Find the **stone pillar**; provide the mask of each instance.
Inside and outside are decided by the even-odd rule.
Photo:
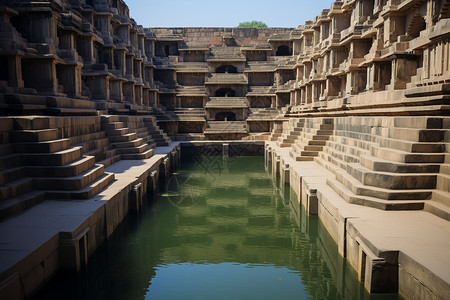
[[[88,64],[95,63],[94,52],[93,38],[91,37],[87,37],[89,38],[81,38],[77,44],[77,51],[83,59],[83,63]]]
[[[141,85],[136,85],[134,86],[135,94],[135,99],[134,103],[138,105],[142,105],[143,103],[143,94],[142,96],[143,88],[142,90],[143,85],[139,84]]]
[[[143,203],[143,196],[144,196],[142,183],[137,183],[139,184],[134,185],[130,192],[129,197],[129,206],[131,211],[136,212],[140,211],[142,207]]]
[[[157,178],[158,172],[155,170],[149,174],[149,175],[147,179],[147,192],[149,200],[155,200],[157,195],[158,186],[158,182]]]
[[[14,87],[24,87],[24,82],[22,78],[22,57],[18,56],[19,55],[15,55],[13,56],[9,56],[8,59],[8,85]]]
[[[406,58],[398,57],[392,61],[392,69],[391,84],[394,89],[405,89],[408,82],[410,82],[412,76],[416,74],[418,64],[416,60]]]
[[[126,74],[126,67],[125,52],[126,50],[122,48],[121,50],[120,48],[114,50],[114,60],[117,65],[115,65],[115,69],[120,71],[121,74]]]
[[[122,89],[123,87],[123,100],[130,103],[134,103],[135,98],[134,93],[135,93],[134,86],[134,81],[124,81],[123,84]]]
[[[95,100],[106,100],[106,101],[110,100],[110,92],[109,81],[111,77],[111,75],[98,73],[93,75],[87,76],[84,77],[86,82],[90,89],[92,98]]]
[[[149,88],[147,86],[143,86],[142,91],[142,104],[146,107],[150,107],[149,98]]]
[[[118,35],[126,45],[130,45],[130,34],[129,29],[130,31],[131,24],[127,23],[123,23],[119,25],[118,34]]]
[[[122,80],[123,79],[119,79],[111,78],[109,82],[110,92],[110,98],[111,100],[115,100],[117,102],[122,102],[123,100]]]
[[[81,74],[82,64],[58,64],[57,67],[57,72],[58,84],[64,86],[64,93],[71,97],[80,97],[82,94],[82,85]]]
[[[74,238],[67,237],[67,238],[62,237],[60,241],[60,246],[59,250],[60,258],[60,264],[61,268],[70,271],[79,272],[82,268],[86,266],[88,261],[87,244],[87,233],[90,228],[86,228]],[[68,235],[68,233],[62,233],[62,236]]]

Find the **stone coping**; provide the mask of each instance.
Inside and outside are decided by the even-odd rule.
[[[355,235],[376,255],[381,255],[388,252],[399,252],[398,264],[423,284],[426,288],[439,295],[445,295],[450,289],[450,247],[450,222],[425,211],[386,211],[360,205],[351,204],[345,201],[326,184],[326,180],[336,180],[334,174],[314,161],[310,162],[296,161],[289,155],[290,148],[279,148],[275,142],[266,142],[280,158],[283,164],[288,164],[291,172],[302,178],[313,182],[316,187],[319,200],[330,216],[336,220],[345,219],[347,223],[347,227]],[[338,244],[338,248],[344,241],[336,241],[337,236],[333,235],[342,228],[334,228],[331,223],[325,221],[327,229]],[[324,218],[319,211],[319,218]]]
[[[148,159],[140,160],[122,160],[105,168],[105,172],[115,173],[115,180],[96,196],[86,200],[46,200],[40,204],[27,210],[23,213],[0,223],[0,281],[17,272],[24,277],[28,275],[33,264],[43,259],[58,247],[59,241],[62,236],[71,237],[77,236],[88,224],[88,220],[98,214],[104,214],[105,206],[111,201],[116,201],[124,192],[128,193],[141,176],[155,166],[180,144],[174,141],[170,146],[155,148],[153,156]]]

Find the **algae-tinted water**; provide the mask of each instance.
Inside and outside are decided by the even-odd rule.
[[[361,284],[357,282],[354,270],[338,255],[337,247],[317,217],[308,217],[294,199],[296,195],[291,190],[277,188],[271,175],[265,171],[262,157],[197,157],[183,164],[183,168],[171,177],[167,190],[139,216],[128,218],[105,244],[91,256],[87,270],[77,276],[58,276],[37,295],[37,299],[295,299],[398,299],[397,295],[368,296]]]

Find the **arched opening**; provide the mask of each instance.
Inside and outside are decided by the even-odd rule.
[[[237,68],[232,65],[225,64],[220,66],[216,69],[216,73],[237,73]]]
[[[218,89],[215,93],[215,96],[218,97],[235,97],[236,92],[233,89],[229,88],[220,88],[222,89]]]
[[[276,55],[277,56],[289,56],[291,55],[289,47],[285,45],[281,45],[277,48]]]
[[[215,121],[236,121],[236,114],[232,112],[218,112],[215,116]]]

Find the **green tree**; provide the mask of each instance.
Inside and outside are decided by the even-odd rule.
[[[268,27],[264,22],[258,21],[252,20],[254,21],[249,22],[245,22],[239,23],[240,24],[236,27],[241,27],[258,28],[264,28]]]

